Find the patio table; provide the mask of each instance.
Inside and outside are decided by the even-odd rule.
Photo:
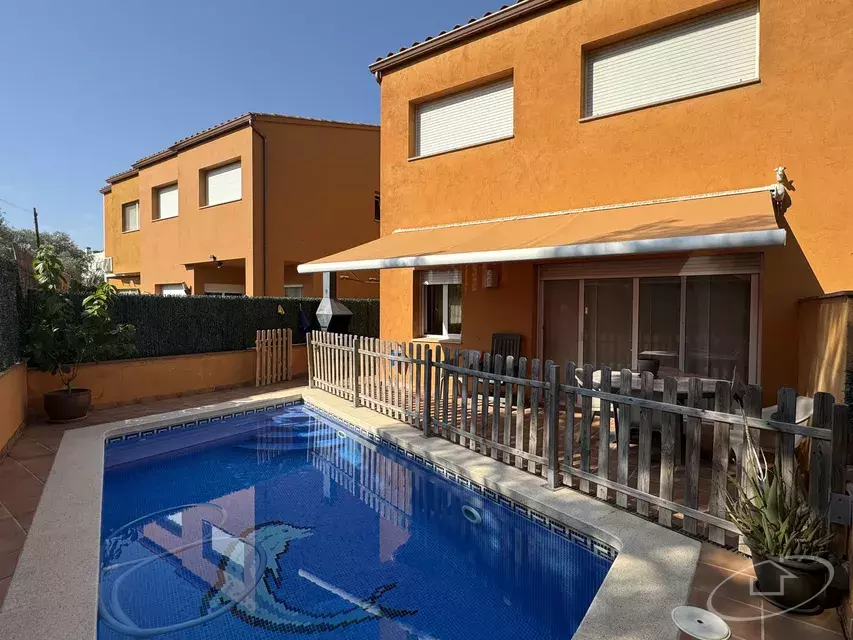
[[[702,396],[706,398],[714,398],[716,383],[721,380],[709,378],[700,378],[702,390]],[[677,394],[680,399],[685,399],[688,394],[690,376],[673,376],[677,383]],[[621,385],[621,371],[612,371],[611,376],[611,386],[615,391],[619,389]],[[641,391],[641,379],[640,374],[636,372],[632,372],[632,391]],[[654,378],[653,389],[655,394],[663,394],[664,386],[664,378]],[[601,381],[601,371],[597,370],[593,372],[593,389],[599,389]],[[576,377],[582,381],[583,370],[576,370]]]

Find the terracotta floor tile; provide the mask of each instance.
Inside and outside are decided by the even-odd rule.
[[[31,527],[36,511],[36,508],[22,512],[22,513],[15,517],[17,521],[24,530],[28,532]]]
[[[8,591],[8,589],[11,583],[11,577],[0,580],[0,607],[2,604]]]
[[[761,640],[762,620],[762,609],[739,602],[721,597],[715,597],[712,602],[715,612],[722,617],[730,627],[733,637],[754,640]],[[688,604],[708,610],[708,601],[709,593],[692,588]],[[768,637],[763,640],[770,640]]]
[[[36,425],[25,429],[24,435],[32,439],[55,452],[58,449],[64,434],[64,429],[60,429],[55,427],[44,425]]]
[[[20,461],[21,460],[48,455],[54,455],[53,451],[25,435],[21,435],[16,441],[9,454],[13,458]]]
[[[24,513],[34,510],[37,506],[44,488],[44,483],[16,461],[8,457],[0,463],[0,501],[13,517],[17,518]]]
[[[700,562],[697,568],[693,583],[694,588],[730,599],[756,606],[760,606],[760,598],[751,595],[751,589],[754,578],[752,571],[735,572],[713,565]]]
[[[833,632],[839,634],[843,633],[837,609],[833,608],[825,610],[818,615],[808,616],[786,615],[785,618],[802,622],[802,623],[822,628]],[[772,616],[780,611],[778,608],[760,598],[762,608],[767,616]]]
[[[14,572],[21,551],[16,551],[14,552],[0,555],[0,579],[11,577]]]
[[[5,518],[9,518],[13,517],[11,515],[5,507],[1,504],[0,505],[0,520],[4,519]]]
[[[837,625],[837,631],[824,628],[810,623],[811,618],[803,616],[775,615],[777,616],[766,617],[763,621],[764,638],[768,640],[789,640],[834,639],[841,640],[844,636],[842,635],[840,625]]]
[[[741,571],[754,575],[751,558],[746,557],[721,548],[713,544],[703,543],[700,555],[700,562],[712,565],[733,571]]]
[[[55,454],[51,451],[49,455],[21,460],[17,461],[39,479],[43,482],[46,482],[55,459]]]
[[[0,555],[16,552],[22,548],[26,535],[24,531],[14,518],[7,518],[0,521]]]

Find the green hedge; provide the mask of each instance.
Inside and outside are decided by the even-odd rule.
[[[305,343],[305,335],[299,328],[300,310],[304,310],[313,330],[318,328],[315,313],[321,299],[313,298],[273,298],[200,296],[174,297],[150,295],[120,295],[117,300],[114,315],[116,322],[133,324],[136,328],[136,358],[191,354],[237,350],[254,347],[256,330],[264,329],[291,328],[294,332],[294,344]],[[350,333],[378,338],[379,328],[379,300],[347,299],[341,301],[353,312]],[[79,304],[86,294],[69,294]],[[31,309],[35,293],[28,296],[27,310]]]
[[[0,371],[4,371],[21,359],[21,333],[19,317],[19,308],[20,302],[17,265],[12,261],[4,259],[0,261]]]

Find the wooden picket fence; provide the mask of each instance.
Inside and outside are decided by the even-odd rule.
[[[292,329],[276,329],[274,330],[260,330],[256,332],[256,387],[269,385],[292,380]]]
[[[732,475],[744,486],[751,462],[744,454],[746,428],[785,477],[792,480],[796,464],[794,443],[797,436],[811,437],[808,496],[815,513],[828,514],[830,501],[843,494],[849,425],[847,405],[836,404],[832,394],[816,393],[811,427],[795,424],[796,393],[787,387],[778,391],[778,420],[761,420],[761,387],[746,386],[742,410],[733,401],[730,382],[695,378],[661,378],[603,367],[595,381],[592,366],[565,365],[477,352],[316,332],[309,336],[309,384],[419,428],[426,437],[438,436],[543,478],[551,488],[568,486],[657,520],[660,524],[722,544],[738,539],[739,529],[727,519],[725,505]],[[711,460],[702,465],[701,449],[703,431],[713,440]],[[700,500],[700,474],[711,472],[707,500]],[[660,433],[659,461],[653,465],[652,433]],[[630,439],[632,427],[639,433],[634,455]],[[616,442],[612,442],[610,425],[616,423]]]

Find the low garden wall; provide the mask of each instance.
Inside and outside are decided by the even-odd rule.
[[[92,405],[96,408],[132,404],[141,401],[181,396],[255,384],[256,358],[254,349],[233,351],[113,361],[82,365],[73,386],[92,389]],[[42,393],[61,388],[59,378],[31,368],[27,373],[25,386],[28,412],[32,416],[43,416]],[[293,346],[293,377],[300,377],[308,373],[305,344]]]
[[[11,444],[14,437],[23,426],[26,415],[27,403],[27,368],[25,363],[18,363],[0,373],[0,459],[6,452],[7,446]]]

